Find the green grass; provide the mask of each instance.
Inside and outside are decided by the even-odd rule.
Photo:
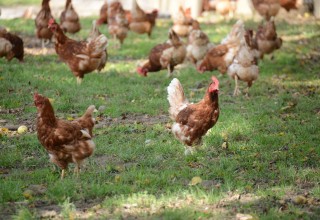
[[[249,100],[243,96],[233,97],[233,81],[217,72],[198,74],[192,66],[181,69],[175,75],[181,82],[190,101],[196,102],[202,98],[211,75],[217,75],[220,81],[220,101],[221,113],[218,123],[206,135],[202,146],[192,156],[184,156],[184,148],[166,128],[168,120],[160,120],[160,116],[167,116],[168,106],[166,88],[172,79],[166,77],[166,71],[151,73],[144,79],[135,72],[137,64],[146,58],[149,51],[155,44],[166,40],[170,22],[160,19],[152,37],[130,33],[121,50],[114,50],[112,38],[108,49],[109,60],[105,69],[100,73],[87,74],[81,86],[77,86],[75,77],[71,74],[67,66],[59,61],[57,55],[25,55],[25,62],[0,60],[0,118],[14,125],[27,124],[30,131],[23,135],[8,136],[3,133],[0,138],[0,190],[1,218],[11,216],[15,219],[27,219],[40,218],[41,211],[54,209],[59,218],[75,218],[79,217],[108,219],[136,218],[141,219],[227,219],[235,217],[237,213],[244,213],[260,219],[316,219],[320,212],[319,206],[320,192],[319,184],[320,178],[319,166],[320,152],[319,144],[320,110],[319,101],[320,87],[319,24],[312,21],[299,25],[277,22],[278,34],[284,38],[283,48],[275,52],[275,60],[267,58],[260,62],[260,76],[251,89]],[[59,169],[54,170],[46,152],[37,139],[35,131],[36,109],[33,104],[32,94],[37,91],[54,100],[53,104],[56,114],[63,119],[82,114],[90,104],[107,106],[97,120],[112,118],[114,122],[94,129],[96,148],[95,154],[88,159],[79,180],[70,171],[64,180],[59,179]],[[34,20],[2,20],[2,25],[28,38],[34,36]],[[203,30],[208,33],[211,41],[218,43],[229,31],[234,21],[226,23],[202,24]],[[92,18],[81,19],[84,30],[72,37],[84,40],[89,32]],[[46,190],[41,193],[26,193],[33,184],[43,186]],[[203,180],[200,184],[190,185],[192,178],[198,176]],[[150,122],[140,123],[142,115],[148,115]],[[247,27],[257,28],[258,23],[246,22]],[[303,195],[306,201],[294,202],[298,195]],[[227,139],[229,149],[223,149],[222,144]],[[101,31],[109,37],[106,27],[101,27]],[[122,119],[125,115],[130,120]],[[241,83],[242,90],[246,84]]]
[[[23,5],[41,5],[42,0],[0,0],[0,6],[6,6]]]

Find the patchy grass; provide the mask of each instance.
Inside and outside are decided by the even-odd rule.
[[[192,156],[183,156],[184,148],[173,136],[167,128],[170,121],[167,115],[168,108],[166,87],[171,81],[166,75],[166,71],[151,74],[144,79],[135,72],[137,64],[147,57],[148,52],[155,44],[165,41],[170,22],[160,19],[151,39],[131,32],[120,50],[113,49],[114,42],[110,40],[108,64],[102,72],[87,74],[81,86],[76,86],[76,81],[66,65],[59,61],[57,55],[26,55],[24,63],[20,64],[17,60],[7,63],[4,59],[0,59],[0,115],[2,128],[24,124],[30,128],[26,134],[16,135],[3,129],[0,138],[0,188],[1,218],[27,219],[40,218],[110,218],[115,219],[128,218],[151,219],[219,219],[234,218],[240,213],[263,219],[315,219],[320,215],[319,202],[320,197],[319,146],[320,108],[319,101],[320,83],[319,24],[313,21],[306,22],[302,25],[289,25],[281,21],[277,22],[278,34],[284,38],[283,48],[275,52],[275,59],[266,58],[260,62],[260,76],[251,89],[249,100],[243,96],[233,97],[233,81],[217,73],[198,74],[192,66],[186,66],[174,74],[182,83],[189,100],[195,102],[201,99],[212,74],[217,75],[220,81],[220,98],[221,114],[217,125],[205,136],[203,145]],[[88,159],[79,180],[70,173],[63,181],[59,179],[59,170],[53,170],[46,152],[37,139],[35,131],[36,109],[33,104],[32,95],[36,90],[52,99],[55,111],[58,116],[65,119],[81,115],[90,104],[107,107],[96,116],[98,123],[94,131],[96,147],[95,154]],[[34,33],[34,20],[15,19],[2,21],[3,25],[27,39],[25,45],[40,46],[40,42],[33,39]],[[218,43],[230,30],[233,22],[201,25],[214,43]],[[89,32],[92,18],[82,19],[83,31],[71,37],[83,40]],[[247,27],[257,28],[258,23],[248,22]],[[200,177],[202,182],[192,183],[192,177]],[[228,142],[228,149],[221,148],[224,141]],[[109,36],[105,27],[101,27],[101,31]]]

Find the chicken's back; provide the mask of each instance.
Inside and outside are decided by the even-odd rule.
[[[21,62],[23,61],[24,57],[24,51],[23,40],[18,36],[14,34],[12,34],[8,32],[4,33],[0,33],[0,37],[7,39],[11,44],[12,46],[11,52],[12,51],[8,57],[7,55],[7,58],[9,61],[15,57],[16,58]]]

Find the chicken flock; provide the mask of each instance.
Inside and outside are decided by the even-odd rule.
[[[212,43],[206,33],[201,30],[200,23],[190,16],[190,9],[184,9],[181,5],[173,21],[173,26],[168,32],[168,40],[154,46],[150,51],[146,62],[137,67],[137,73],[145,77],[151,72],[168,70],[168,77],[172,77],[175,69],[178,65],[188,62],[200,73],[218,71],[222,74],[227,74],[235,83],[233,94],[240,95],[239,80],[248,84],[245,94],[249,95],[249,89],[259,76],[259,63],[266,54],[271,54],[282,46],[282,40],[277,34],[274,18],[282,2],[287,11],[294,8],[296,4],[275,0],[252,0],[254,7],[266,20],[258,26],[256,31],[246,28],[243,21],[239,20],[235,23],[227,36],[218,44]],[[56,53],[62,62],[66,63],[72,73],[77,79],[79,85],[86,74],[95,71],[100,71],[105,68],[108,56],[107,49],[109,39],[98,30],[99,26],[107,23],[109,32],[115,42],[119,41],[118,48],[123,44],[129,31],[139,34],[147,34],[150,39],[153,30],[156,26],[157,10],[149,12],[142,10],[138,3],[134,0],[131,11],[126,11],[119,1],[105,2],[101,8],[99,19],[93,22],[91,31],[87,39],[82,41],[73,40],[69,35],[78,32],[81,28],[80,19],[72,4],[72,0],[67,0],[65,8],[60,17],[60,23],[57,23],[51,12],[49,4],[50,0],[43,0],[41,9],[35,19],[36,35],[42,42],[42,47],[45,48],[45,41],[50,41],[54,38],[55,49]],[[33,98],[37,111],[37,132],[39,141],[46,149],[52,162],[62,169],[61,179],[64,175],[69,163],[76,163],[75,173],[79,174],[82,162],[93,153],[95,146],[93,139],[94,116],[95,106],[91,104],[82,117],[71,122],[58,119],[48,98],[36,93]],[[192,146],[199,145],[203,136],[217,123],[219,116],[219,80],[213,75],[202,100],[194,104],[189,102],[185,96],[182,85],[178,79],[174,78],[167,88],[170,118],[174,121],[171,130],[174,135],[186,148],[185,154],[192,152]],[[5,57],[9,62],[13,57],[23,62],[23,42],[20,37],[1,28],[0,33],[0,57]]]

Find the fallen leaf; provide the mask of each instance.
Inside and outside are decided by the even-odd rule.
[[[122,180],[121,179],[120,175],[116,175],[115,178],[115,182],[118,183]]]
[[[298,205],[304,204],[307,203],[308,199],[307,201],[307,198],[301,195],[300,195],[296,196],[296,197],[292,199],[293,203],[297,204]]]
[[[190,185],[196,185],[202,182],[202,179],[198,176],[195,177],[194,176],[189,184]]]
[[[68,118],[67,116],[67,120],[70,121],[74,120],[74,118],[69,116]]]
[[[224,141],[226,142],[223,142],[222,147],[222,149],[228,149],[228,142]]]
[[[23,194],[24,197],[29,200],[30,199],[32,199],[34,192],[32,190],[28,189],[24,191]]]
[[[259,218],[256,218],[251,215],[247,214],[237,213],[236,216],[236,220],[254,220]]]

